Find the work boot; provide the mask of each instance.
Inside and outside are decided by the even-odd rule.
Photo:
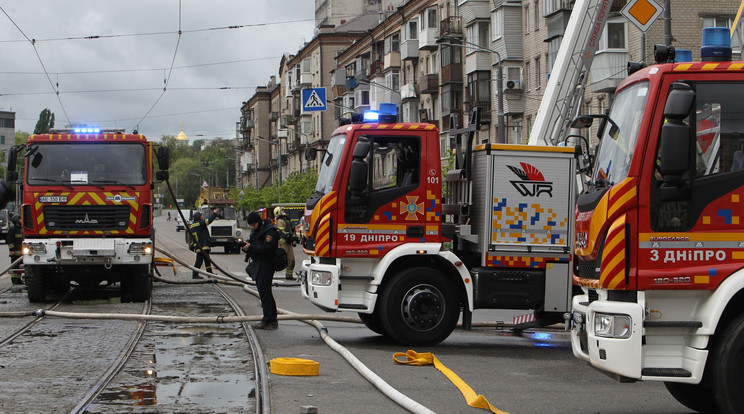
[[[285,279],[288,280],[295,280],[295,278],[292,273],[285,273]]]
[[[195,272],[193,273],[192,274],[192,279],[202,279],[204,278],[197,273]]]
[[[252,324],[252,328],[254,329],[269,330],[273,330],[278,328],[278,322],[276,321],[268,323],[262,321],[257,323]]]

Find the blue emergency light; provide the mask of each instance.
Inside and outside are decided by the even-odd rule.
[[[732,51],[730,41],[730,31],[728,28],[720,27],[707,27],[703,29],[702,36],[701,60],[706,61],[730,61],[732,56]]]
[[[96,134],[100,133],[100,129],[98,128],[74,128],[74,133],[79,134]]]
[[[397,123],[397,108],[396,104],[392,103],[380,103],[379,110],[370,110],[364,111],[363,116],[363,122],[368,123]]]

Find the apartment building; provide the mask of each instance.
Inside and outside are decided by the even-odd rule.
[[[322,148],[341,118],[379,107],[380,103],[393,103],[398,107],[399,119],[405,122],[428,122],[439,126],[442,156],[446,157],[450,146],[449,129],[454,126],[467,126],[474,107],[481,107],[481,128],[478,134],[479,142],[527,143],[573,7],[575,0],[383,0],[379,12],[366,14],[336,27],[322,26],[313,40],[295,54],[285,56],[280,66],[281,92],[275,158],[280,160],[271,173],[285,177],[293,171],[304,171],[315,166],[304,157],[307,148]],[[660,17],[644,34],[620,13],[627,0],[612,0],[610,14],[591,68],[579,113],[603,113],[611,104],[616,86],[626,77],[628,61],[653,63],[653,45],[665,43],[664,21]],[[691,49],[694,60],[698,58],[703,26],[732,26],[739,4],[736,0],[705,2],[698,0],[670,0],[671,44],[677,48]],[[302,114],[300,110],[299,89],[309,87],[327,87],[329,106],[327,112]],[[741,56],[741,38],[733,41],[735,58]]]

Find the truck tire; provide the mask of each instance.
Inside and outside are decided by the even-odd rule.
[[[358,313],[359,317],[367,328],[376,333],[384,336],[388,336],[381,322],[379,313],[376,309],[373,313]]]
[[[127,273],[123,280],[121,282],[121,302],[143,302],[148,300],[151,298],[152,286],[152,278],[149,265],[137,265],[132,267],[131,272]]]
[[[456,287],[444,274],[431,268],[421,267],[414,267],[402,271],[386,286],[380,298],[381,302],[379,307],[382,325],[386,333],[394,340],[405,345],[425,346],[436,345],[448,337],[455,327],[459,317],[460,305]]]
[[[675,383],[671,382],[664,382],[664,384],[671,395],[680,403],[691,410],[703,413],[716,413],[715,404],[711,390],[702,383],[698,384]]]
[[[29,302],[34,303],[46,302],[46,284],[44,279],[42,270],[37,266],[25,266],[25,281]]]
[[[709,358],[710,369],[705,372],[710,374],[710,387],[720,413],[740,413],[744,403],[744,393],[742,393],[742,384],[744,384],[744,342],[744,315],[739,315],[730,322],[724,329],[716,343]]]

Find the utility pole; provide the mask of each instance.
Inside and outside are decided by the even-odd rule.
[[[666,46],[671,46],[673,38],[671,30],[671,0],[664,0],[664,13],[663,17],[664,27],[664,41]]]

